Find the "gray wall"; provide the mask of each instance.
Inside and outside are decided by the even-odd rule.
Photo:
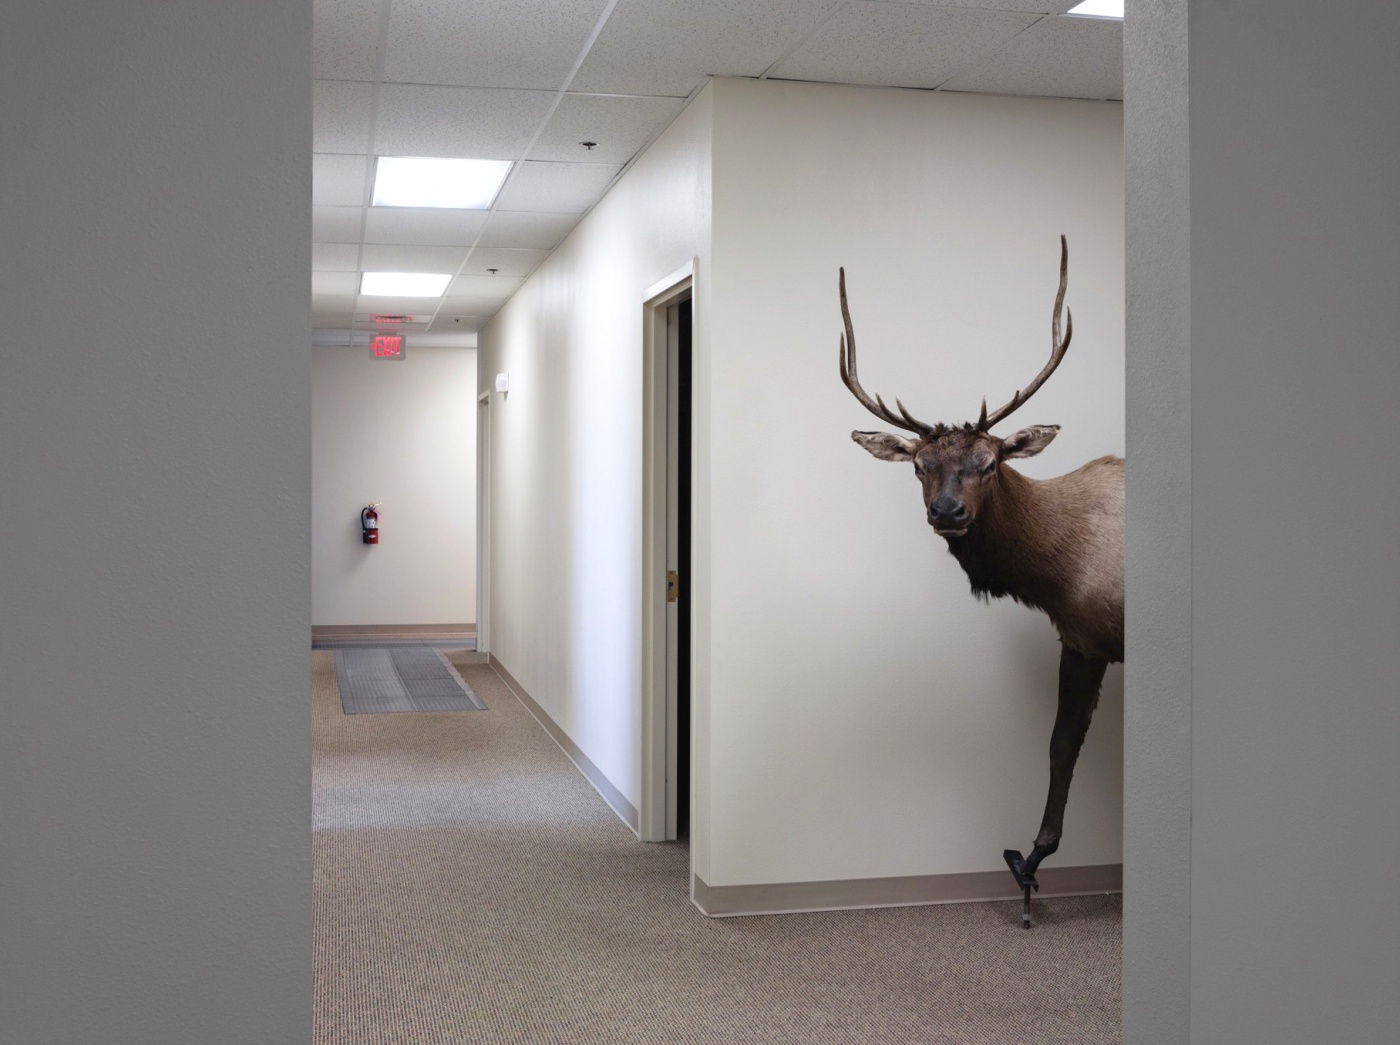
[[[1132,868],[1126,891],[1125,1021],[1127,1042],[1393,1042],[1400,1020],[1400,916],[1389,871],[1400,864],[1400,482],[1395,465],[1400,436],[1400,196],[1397,192],[1400,7],[1378,0],[1320,8],[1297,0],[1189,4],[1141,2],[1128,15],[1129,280],[1130,630],[1125,850]]]
[[[8,1045],[310,1041],[309,556],[310,3],[199,4],[6,0],[0,11],[0,584],[0,1039]]]

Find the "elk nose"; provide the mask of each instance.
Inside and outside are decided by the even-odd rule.
[[[941,496],[929,505],[928,515],[931,523],[940,521],[958,523],[965,522],[969,516],[964,504],[946,496]]]

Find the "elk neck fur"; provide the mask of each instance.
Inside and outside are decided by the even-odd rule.
[[[974,594],[985,599],[1007,597],[1047,613],[1065,645],[1092,659],[1116,662],[1123,660],[1123,554],[1124,460],[1110,455],[1090,462],[1076,471],[1047,480],[1036,480],[1002,464],[994,487],[965,535],[945,537],[950,551],[967,574]]]

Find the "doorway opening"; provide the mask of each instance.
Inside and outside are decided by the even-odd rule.
[[[668,422],[668,461],[673,478],[668,490],[668,560],[674,561],[677,581],[668,592],[668,599],[675,608],[675,636],[668,636],[668,690],[674,685],[676,699],[668,701],[668,764],[674,768],[668,775],[668,836],[683,840],[689,837],[690,814],[691,643],[691,298],[687,297],[668,309],[668,347],[670,360],[675,363],[668,381],[674,388]],[[675,825],[675,835],[669,835],[672,819]]]
[[[643,306],[646,326],[644,370],[644,464],[643,677],[646,688],[643,763],[644,777],[639,835],[646,841],[683,840],[690,836],[691,781],[692,571],[691,567],[692,417],[692,265],[661,282],[648,293]]]

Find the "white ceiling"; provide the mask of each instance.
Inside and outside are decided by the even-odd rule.
[[[710,76],[742,76],[954,91],[1117,100],[1122,94],[1122,21],[1063,16],[1073,0],[352,0],[314,0],[313,327],[323,330],[385,329],[370,322],[374,313],[404,314],[414,320],[391,330],[430,331],[447,342],[476,333],[598,200],[632,160],[670,123]],[[490,212],[368,207],[374,159],[379,154],[517,160]],[[359,274],[365,271],[447,272],[455,275],[443,299],[384,298],[358,294]]]

